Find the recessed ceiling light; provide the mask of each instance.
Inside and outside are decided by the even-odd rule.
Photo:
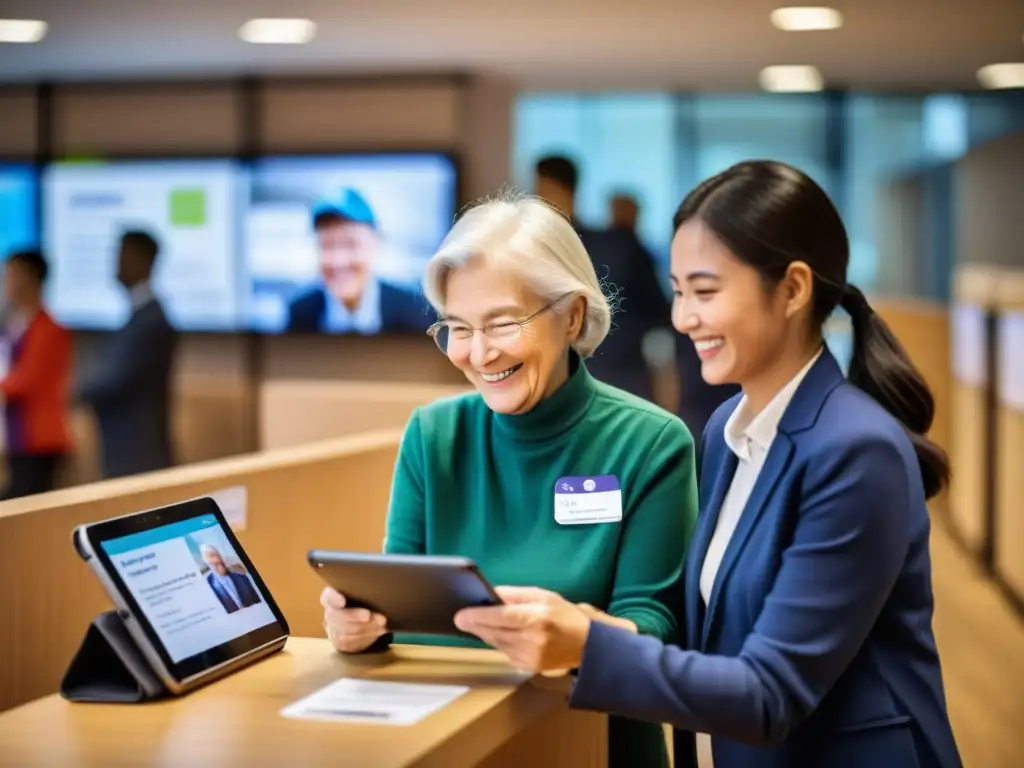
[[[823,90],[824,85],[823,76],[814,66],[801,66],[779,65],[764,68],[759,75],[759,83],[762,89],[772,92],[810,92]]]
[[[843,21],[841,13],[835,9],[827,7],[783,7],[772,11],[770,15],[770,21],[777,28],[784,31],[811,31],[836,29],[842,26]]]
[[[303,44],[309,42],[314,36],[316,32],[316,24],[309,19],[293,18],[258,18],[247,21],[239,30],[239,35],[242,40],[255,44]]]
[[[36,43],[43,39],[47,32],[48,26],[45,21],[24,19],[0,19],[0,43]]]
[[[982,86],[988,89],[1024,88],[1024,63],[998,63],[985,66],[978,70],[977,77]]]

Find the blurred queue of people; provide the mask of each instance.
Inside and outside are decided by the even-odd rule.
[[[573,224],[588,252],[597,272],[612,300],[614,309],[612,330],[601,348],[587,363],[588,370],[597,378],[647,400],[655,401],[651,362],[645,356],[645,340],[660,332],[674,339],[679,391],[676,411],[698,442],[708,420],[718,406],[740,391],[735,385],[708,385],[702,378],[700,361],[693,344],[687,336],[673,332],[671,322],[671,297],[658,279],[655,258],[638,237],[637,225],[640,209],[638,201],[626,193],[617,193],[610,198],[609,227],[597,228],[581,223],[576,215],[575,199],[579,178],[579,168],[570,158],[559,155],[548,155],[535,163],[535,190],[537,195],[563,212]]]
[[[10,499],[54,490],[61,467],[73,449],[68,414],[74,405],[88,406],[96,417],[101,444],[101,472],[106,479],[164,468],[173,464],[169,423],[171,370],[178,337],[149,283],[159,250],[156,240],[143,231],[127,231],[121,237],[116,278],[128,293],[131,310],[126,324],[110,336],[94,372],[75,381],[72,334],[53,319],[44,306],[43,295],[49,269],[43,254],[34,250],[16,251],[6,259],[4,267],[5,308],[2,327],[3,351],[0,376],[6,477],[0,499]]]

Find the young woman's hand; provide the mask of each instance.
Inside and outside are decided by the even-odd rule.
[[[596,608],[589,604],[583,603],[577,605],[589,619],[620,628],[626,630],[635,634],[638,633],[638,627],[633,621],[626,619],[612,616]]]
[[[579,667],[591,622],[584,610],[553,592],[533,587],[500,587],[495,590],[504,601],[504,605],[465,609],[456,614],[455,623],[462,630],[472,634],[506,654],[517,669],[538,673],[567,670]]]

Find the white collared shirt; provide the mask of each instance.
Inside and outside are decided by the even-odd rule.
[[[381,330],[380,283],[371,277],[366,286],[359,305],[352,312],[340,302],[325,287],[326,309],[326,331],[331,332],[354,332],[364,334],[375,334]]]
[[[129,291],[129,296],[131,312],[133,314],[150,302],[156,298],[153,292],[149,281],[144,280],[135,284]]]
[[[725,442],[738,459],[736,470],[724,498],[700,573],[700,595],[707,607],[725,552],[741,518],[782,419],[800,384],[823,351],[822,347],[812,358],[772,399],[759,414],[749,414],[747,397],[743,397],[724,427]],[[712,768],[710,736],[698,732],[697,737],[698,768]]]

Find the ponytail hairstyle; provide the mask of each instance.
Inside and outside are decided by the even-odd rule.
[[[770,161],[744,161],[701,183],[683,201],[673,219],[674,232],[690,220],[698,220],[737,258],[757,271],[767,288],[775,288],[792,261],[804,261],[814,274],[812,308],[814,321],[821,325],[839,305],[851,316],[855,344],[848,375],[849,381],[872,397],[905,427],[917,454],[927,499],[933,497],[948,484],[950,469],[946,453],[926,437],[934,417],[934,399],[924,379],[884,321],[873,310],[860,290],[846,281],[850,247],[844,224],[827,194],[809,177],[787,164]]]

